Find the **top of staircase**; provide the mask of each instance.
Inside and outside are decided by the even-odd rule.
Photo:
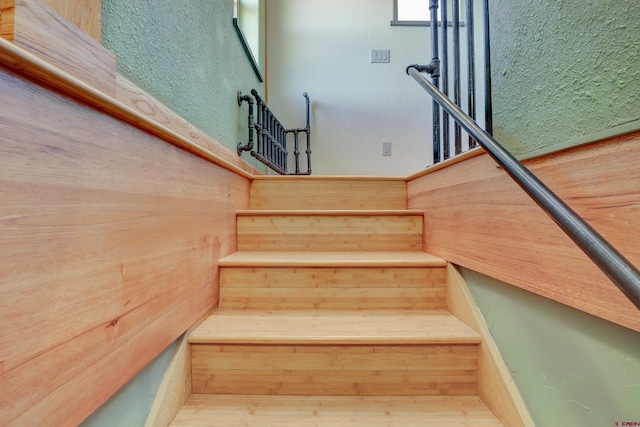
[[[275,252],[238,251],[219,260],[219,267],[244,267],[248,266],[255,267],[446,267],[447,261],[429,254],[417,251],[379,252]]]

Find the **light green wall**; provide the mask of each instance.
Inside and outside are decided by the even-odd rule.
[[[253,88],[264,94],[264,84],[259,82],[248,60],[232,23],[233,13],[233,0],[195,0],[183,1],[161,0],[102,0],[102,43],[116,55],[119,72],[203,131],[230,149],[234,151],[239,139],[247,140],[247,105],[238,108],[236,94],[238,90],[248,93]],[[255,160],[245,152],[242,156],[251,162]],[[264,46],[264,29],[261,33],[261,45]],[[264,5],[261,11],[264,17]]]
[[[550,300],[468,270],[463,269],[464,276],[536,425],[541,427],[554,426],[614,426],[616,422],[640,422],[640,333],[614,324]]]
[[[95,412],[79,426],[84,427],[142,427],[145,423],[166,370],[172,357],[175,347],[175,343],[173,343],[151,362]]]
[[[556,145],[583,143],[606,135],[606,131],[640,129],[640,3],[636,0],[491,0],[491,13],[492,66],[495,137],[515,154],[520,155]]]

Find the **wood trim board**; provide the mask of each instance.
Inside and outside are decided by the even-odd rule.
[[[515,384],[493,340],[485,322],[460,272],[449,263],[446,270],[446,298],[449,311],[482,336],[482,342],[478,348],[478,391],[481,398],[504,425],[512,427],[534,427],[534,424]]]
[[[69,21],[75,25],[81,30],[100,43],[101,39],[101,32],[102,12],[101,8],[102,4],[102,0],[76,0],[72,1],[66,0],[44,0],[49,6],[57,11]]]
[[[38,0],[1,0],[0,5],[0,35],[7,40],[52,64],[100,91],[110,96],[115,96],[116,70],[116,63],[115,56],[95,39],[84,32],[47,4]],[[62,2],[54,0],[60,7]],[[73,3],[77,6],[77,2],[64,2]]]

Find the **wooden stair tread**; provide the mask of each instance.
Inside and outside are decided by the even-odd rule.
[[[236,211],[236,216],[401,216],[424,216],[424,210],[396,209],[376,210],[368,209],[358,210],[312,209],[307,210],[240,210]]]
[[[248,251],[239,251],[219,260],[219,267],[346,267],[446,267],[447,261],[420,251],[376,252],[336,252],[332,251],[322,252],[270,252]]]
[[[268,396],[246,396],[193,394],[172,423],[172,427],[198,427],[213,426],[236,427],[244,426],[261,427],[379,427],[408,427],[417,426],[444,427],[496,427],[503,426],[477,396],[387,397],[346,397]]]
[[[341,181],[345,182],[364,181],[391,181],[406,182],[406,178],[397,176],[381,176],[375,175],[376,176],[359,175],[315,175],[307,176],[299,175],[301,176],[271,175],[256,175],[252,178],[254,182],[259,181],[335,181],[339,182]]]
[[[262,344],[455,344],[472,344],[480,342],[480,336],[454,316],[447,312],[438,310],[416,312],[407,310],[391,311],[375,311],[355,310],[351,311],[325,310],[278,311],[226,310],[216,311],[189,335],[189,343]]]

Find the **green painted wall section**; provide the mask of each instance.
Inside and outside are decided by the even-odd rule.
[[[259,82],[248,60],[232,23],[233,13],[233,0],[195,0],[183,1],[161,0],[102,0],[102,43],[116,55],[118,71],[127,78],[213,138],[235,152],[237,140],[247,140],[247,105],[238,108],[236,95],[238,90],[247,93],[254,88],[264,95],[264,84]],[[245,152],[242,156],[263,171],[264,167]],[[261,30],[261,42],[264,47],[264,29]]]
[[[166,370],[171,360],[176,344],[174,342],[150,363],[95,412],[79,426],[84,427],[142,427],[145,423]]]
[[[492,67],[495,137],[514,154],[519,155],[575,140],[584,142],[593,134],[635,122],[635,130],[640,128],[640,4],[637,0],[518,0],[501,1],[491,0],[491,20]]]
[[[640,333],[631,330],[463,268],[463,274],[535,423],[539,426],[610,426],[621,425],[625,422],[640,422]]]

